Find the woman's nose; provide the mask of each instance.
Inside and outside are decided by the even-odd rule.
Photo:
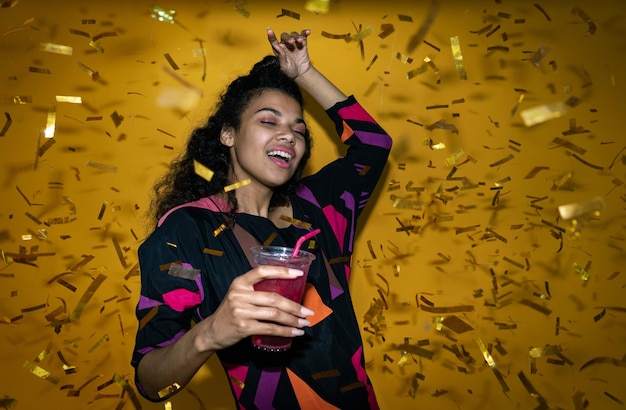
[[[278,139],[281,141],[285,141],[291,145],[295,145],[295,139],[294,132],[290,129],[282,129],[278,134]]]

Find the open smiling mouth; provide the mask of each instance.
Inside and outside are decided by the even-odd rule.
[[[271,158],[275,158],[280,160],[286,163],[290,162],[292,158],[292,155],[286,152],[279,150],[275,150],[267,153],[267,155]]]

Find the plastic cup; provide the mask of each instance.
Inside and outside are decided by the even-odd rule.
[[[308,273],[311,263],[316,257],[310,252],[299,250],[296,256],[292,257],[293,248],[277,246],[259,246],[251,248],[255,265],[267,265],[287,267],[304,271],[304,276],[291,279],[264,279],[253,286],[256,291],[275,292],[297,303],[301,303]],[[291,347],[292,337],[286,337],[262,335],[252,336],[252,342],[253,346],[261,350],[275,352],[285,351]]]

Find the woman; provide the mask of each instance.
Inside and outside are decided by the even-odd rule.
[[[139,327],[132,363],[136,368],[136,380],[140,393],[152,401],[162,400],[184,387],[211,355],[216,353],[229,377],[237,408],[307,409],[312,408],[379,408],[364,366],[363,347],[348,288],[354,231],[358,218],[384,168],[392,140],[361,107],[332,84],[309,61],[307,42],[310,30],[282,34],[279,42],[271,28],[266,32],[274,53],[255,65],[250,74],[238,78],[228,86],[207,124],[193,132],[183,155],[155,188],[157,197],[153,206],[158,226],[139,249],[142,286],[137,312]],[[252,290],[254,284],[266,278],[294,278],[303,272],[272,266],[251,267],[248,248],[257,244],[292,246],[301,235],[320,227],[321,233],[302,247],[317,255],[309,271],[303,305],[274,294]],[[335,122],[339,136],[349,147],[345,157],[335,160],[314,175],[299,179],[310,154],[310,137],[303,115],[301,88],[311,95]],[[292,348],[283,353],[267,353],[251,346],[250,335],[269,335],[293,337]],[[194,173],[194,160],[215,172],[209,182]]]

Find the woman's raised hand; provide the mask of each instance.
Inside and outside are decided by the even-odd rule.
[[[278,58],[281,69],[286,75],[293,79],[303,74],[311,68],[307,45],[307,38],[310,34],[312,30],[306,29],[301,31],[301,33],[293,32],[289,33],[283,32],[280,36],[280,42],[272,29],[268,28],[267,33],[268,40],[272,47],[274,53]]]

